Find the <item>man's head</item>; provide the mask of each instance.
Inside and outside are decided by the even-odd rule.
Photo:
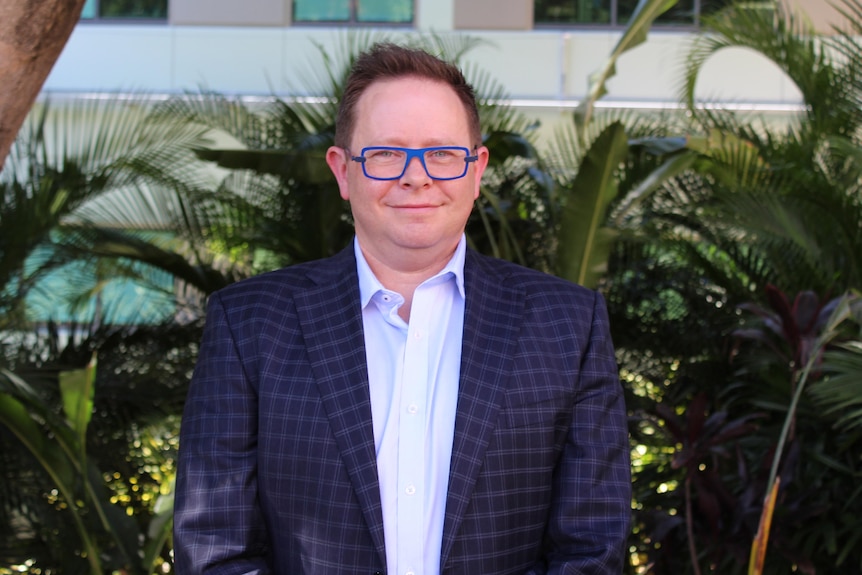
[[[488,149],[482,146],[472,90],[456,68],[425,53],[389,45],[380,45],[360,57],[348,83],[337,125],[336,144],[328,149],[326,159],[338,182],[341,197],[350,202],[359,244],[368,260],[400,271],[441,269],[459,242],[479,191],[481,179],[488,161]]]
[[[462,103],[466,114],[471,138],[471,147],[481,145],[481,132],[474,91],[457,67],[421,50],[408,48],[388,43],[379,43],[360,55],[356,61],[349,76],[340,102],[336,123],[335,145],[346,149],[350,148],[356,120],[356,106],[362,94],[375,82],[407,77],[415,77],[445,84],[451,88]]]

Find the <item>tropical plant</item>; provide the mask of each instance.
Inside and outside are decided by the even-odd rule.
[[[199,323],[175,324],[175,319],[188,310],[188,319],[201,315],[172,289],[165,291],[161,274],[168,270],[194,293],[205,293],[230,281],[230,270],[223,271],[209,251],[196,259],[192,244],[172,234],[178,222],[194,222],[194,188],[180,186],[170,168],[190,156],[189,148],[202,142],[200,129],[151,122],[146,98],[124,102],[82,101],[55,108],[45,103],[34,110],[17,140],[0,177],[3,203],[0,213],[0,364],[2,371],[0,450],[3,455],[3,487],[0,491],[0,564],[35,570],[74,573],[118,568],[148,574],[157,556],[167,561],[164,523],[147,539],[148,518],[170,516],[154,510],[156,495],[169,491],[172,460],[170,438],[175,435],[179,413],[200,330]],[[142,317],[135,302],[105,299],[89,313],[93,324],[82,335],[74,323],[33,325],[33,320],[48,321],[65,300],[96,298],[105,284],[134,280],[162,305],[155,325],[111,327],[116,318]],[[86,394],[71,392],[57,375],[85,365],[95,352],[102,363],[93,387],[87,378]],[[54,308],[40,317],[32,316],[33,295],[48,288]],[[64,409],[63,398],[79,397],[82,410]]]
[[[731,177],[704,187],[712,193],[708,198],[695,198],[711,221],[728,230],[720,249],[729,253],[746,278],[760,288],[770,282],[791,293],[810,289],[818,293],[839,293],[862,284],[859,246],[862,241],[862,180],[859,165],[852,161],[861,147],[862,47],[858,38],[860,23],[855,19],[855,30],[837,31],[835,36],[820,38],[803,21],[779,6],[775,16],[761,10],[741,6],[719,14],[708,22],[713,33],[702,38],[692,53],[686,77],[683,96],[702,131],[742,140],[738,153],[721,158],[712,165]],[[735,116],[710,110],[704,111],[694,105],[694,94],[699,72],[710,56],[730,46],[752,48],[770,59],[799,89],[803,99],[803,109],[784,130],[765,125],[742,125]],[[844,0],[843,5],[858,12],[860,5],[857,0]],[[743,245],[734,250],[731,241]],[[751,245],[757,250],[739,249]]]
[[[817,324],[819,302],[858,289],[862,219],[862,180],[857,162],[860,146],[862,50],[858,39],[860,4],[855,0],[841,2],[853,28],[819,38],[780,4],[774,13],[740,3],[704,22],[710,32],[696,41],[685,77],[683,100],[692,123],[677,129],[682,136],[641,139],[632,146],[639,153],[656,154],[658,170],[632,185],[616,210],[619,238],[611,252],[605,286],[624,375],[637,383],[629,402],[635,413],[635,437],[653,447],[636,475],[638,548],[652,573],[681,573],[709,569],[741,574],[748,566],[760,518],[775,513],[763,573],[803,572],[840,573],[862,569],[858,545],[860,522],[858,435],[848,423],[859,418],[841,385],[830,389],[832,373],[854,377],[852,351],[859,334],[822,354],[840,367],[803,371],[811,358],[818,358],[826,311]],[[657,400],[687,412],[702,392],[708,394],[710,406],[736,420],[761,412],[757,433],[738,439],[736,465],[718,469],[737,510],[722,506],[717,537],[697,526],[703,514],[686,515],[684,482],[654,436],[666,432],[648,416]],[[799,87],[804,100],[801,112],[784,124],[740,117],[714,106],[702,109],[693,97],[698,76],[711,55],[730,46],[744,46],[764,54]],[[771,347],[734,344],[734,334],[755,334],[745,309],[767,310],[778,293],[769,284],[786,293],[803,293],[795,315],[789,311],[775,327],[796,335],[788,360],[777,362]],[[698,559],[684,561],[666,549],[692,544],[687,525],[694,525]],[[772,489],[780,476],[781,491]],[[696,503],[703,496],[693,489]]]
[[[787,297],[773,286],[766,286],[771,309],[767,309],[754,305],[741,306],[762,319],[764,326],[737,330],[734,335],[741,338],[751,339],[768,346],[786,364],[791,398],[777,443],[771,457],[770,473],[768,478],[761,517],[751,551],[749,562],[749,573],[755,575],[763,573],[773,514],[781,486],[778,470],[783,460],[785,445],[794,440],[798,406],[809,380],[815,378],[826,346],[842,337],[845,320],[852,318],[855,306],[858,316],[860,305],[852,296],[843,296],[822,304],[814,293],[808,292],[799,293],[791,306]]]
[[[157,266],[204,293],[225,285],[236,277],[231,269],[222,270],[212,252],[188,241],[194,234],[174,235],[176,230],[205,228],[199,216],[207,214],[197,207],[211,203],[203,175],[184,172],[180,182],[173,169],[188,162],[192,148],[203,144],[203,131],[194,126],[153,122],[146,98],[123,102],[79,100],[55,109],[47,103],[34,111],[17,139],[0,179],[3,204],[0,208],[0,264],[1,316],[7,322],[23,298],[44,275],[73,261],[111,260],[117,264],[109,275],[138,277]],[[37,254],[44,254],[36,266],[32,265]],[[134,260],[148,267],[127,265]]]
[[[589,92],[575,111],[572,123],[558,132],[551,153],[550,164],[558,185],[557,194],[550,206],[559,211],[553,271],[562,277],[589,287],[596,287],[599,281],[607,272],[607,261],[618,230],[608,223],[611,206],[618,202],[619,188],[624,165],[629,157],[629,140],[635,135],[653,135],[658,123],[628,116],[606,118],[595,126],[594,111],[596,102],[607,93],[606,83],[616,72],[616,63],[622,55],[646,41],[648,30],[656,19],[676,4],[678,0],[639,0],[624,32],[609,56],[605,66],[591,76]]]
[[[47,333],[14,343],[6,333],[0,389],[0,436],[4,478],[0,492],[0,564],[29,572],[100,573],[122,570],[129,573],[149,574],[170,564],[171,497],[178,422],[201,325],[176,326],[106,327],[62,333],[50,323]]]
[[[837,344],[835,348],[825,352],[821,369],[825,379],[813,384],[811,391],[813,401],[818,408],[822,409],[825,415],[837,417],[835,425],[848,431],[855,431],[862,423],[862,340],[862,333],[854,341],[847,341]],[[862,318],[857,317],[856,323],[862,326]]]
[[[80,556],[87,559],[92,574],[104,573],[103,556],[106,550],[96,541],[96,532],[101,531],[116,541],[112,547],[122,558],[120,565],[134,573],[147,574],[155,561],[155,556],[145,554],[140,563],[137,554],[139,533],[130,538],[125,536],[134,520],[111,505],[101,471],[89,460],[86,445],[87,428],[92,416],[95,375],[95,357],[85,369],[70,371],[60,371],[58,380],[64,418],[58,418],[32,387],[13,373],[5,370],[0,373],[5,380],[4,391],[0,395],[0,418],[27,448],[51,478],[63,502],[59,506],[68,510],[74,522],[81,546]],[[161,552],[170,523],[164,519],[168,507],[153,518],[158,524],[153,531],[157,543],[148,547],[151,552]]]

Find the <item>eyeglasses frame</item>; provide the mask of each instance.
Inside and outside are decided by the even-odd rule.
[[[403,177],[409,165],[413,158],[418,158],[427,176],[433,180],[444,181],[449,181],[459,179],[465,177],[469,168],[469,164],[478,160],[478,155],[470,155],[470,149],[462,146],[435,146],[423,148],[410,148],[391,146],[370,146],[362,148],[359,156],[353,156],[349,149],[345,149],[352,161],[362,164],[363,175],[370,179],[380,181],[390,181],[399,179]],[[466,154],[464,160],[465,161],[463,173],[459,176],[444,178],[438,178],[431,175],[426,165],[424,155],[428,152],[436,150],[458,150],[462,151]],[[366,163],[365,153],[375,150],[390,150],[404,152],[407,154],[402,171],[398,176],[383,178],[369,175],[366,168]]]

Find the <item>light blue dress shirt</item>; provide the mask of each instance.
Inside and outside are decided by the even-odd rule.
[[[458,394],[465,300],[463,275],[466,241],[463,235],[451,260],[441,271],[418,286],[413,295],[409,325],[397,313],[404,300],[401,295],[383,287],[371,270],[356,240],[354,244],[358,272],[378,472],[381,496],[388,573],[392,575],[439,575],[443,527]]]

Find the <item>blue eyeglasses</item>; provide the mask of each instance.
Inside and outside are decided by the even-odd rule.
[[[410,148],[381,146],[363,147],[359,156],[350,156],[351,160],[362,164],[363,172],[366,177],[376,180],[393,180],[400,179],[404,174],[412,158],[418,158],[429,177],[435,180],[452,180],[464,177],[467,172],[469,163],[477,161],[479,155],[470,155],[470,150],[464,147],[450,146],[440,146],[414,149]]]

